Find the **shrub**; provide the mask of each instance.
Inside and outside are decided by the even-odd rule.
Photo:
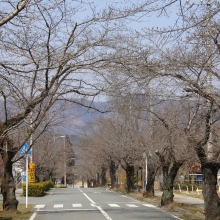
[[[37,197],[44,196],[46,191],[50,190],[49,189],[54,187],[54,185],[52,181],[47,181],[45,182],[33,183],[29,183],[28,186],[28,196]],[[24,184],[22,185],[23,191],[23,196],[26,196],[26,184]]]
[[[54,188],[67,188],[67,186],[61,185],[55,185]]]
[[[44,188],[42,184],[40,183],[41,184],[37,183],[30,183],[32,184],[28,184],[28,196],[37,197],[44,196],[45,194]],[[26,196],[26,184],[23,184],[23,196]]]

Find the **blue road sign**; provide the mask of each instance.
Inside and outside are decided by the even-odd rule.
[[[24,144],[19,151],[19,155],[21,156],[26,155],[28,157],[32,156],[31,155],[31,151],[29,150],[28,152],[29,147],[27,143],[24,143]]]

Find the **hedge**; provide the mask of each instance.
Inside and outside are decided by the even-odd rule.
[[[28,186],[28,196],[35,197],[40,197],[45,195],[45,192],[49,190],[49,189],[54,187],[54,185],[52,181],[48,181],[44,182],[34,183],[29,183]],[[26,196],[26,184],[24,184],[22,185],[23,191],[23,196]]]

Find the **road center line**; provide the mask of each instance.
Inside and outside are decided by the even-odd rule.
[[[103,215],[107,220],[112,220],[108,215],[100,206],[96,205],[94,201],[90,198],[89,199],[89,195],[88,197],[85,193],[83,193],[83,191],[79,189],[88,200],[93,204],[93,208],[95,206]]]

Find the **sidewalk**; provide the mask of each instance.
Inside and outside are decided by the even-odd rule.
[[[189,195],[190,196],[178,194],[174,194],[174,201],[179,202],[177,203],[182,203],[194,205],[200,207],[204,207],[204,200],[202,199],[192,197]],[[162,196],[162,192],[158,190],[155,190],[155,196],[161,197]]]
[[[22,188],[18,188],[18,190],[17,188],[15,192],[16,194],[17,195],[22,195],[23,191]]]

